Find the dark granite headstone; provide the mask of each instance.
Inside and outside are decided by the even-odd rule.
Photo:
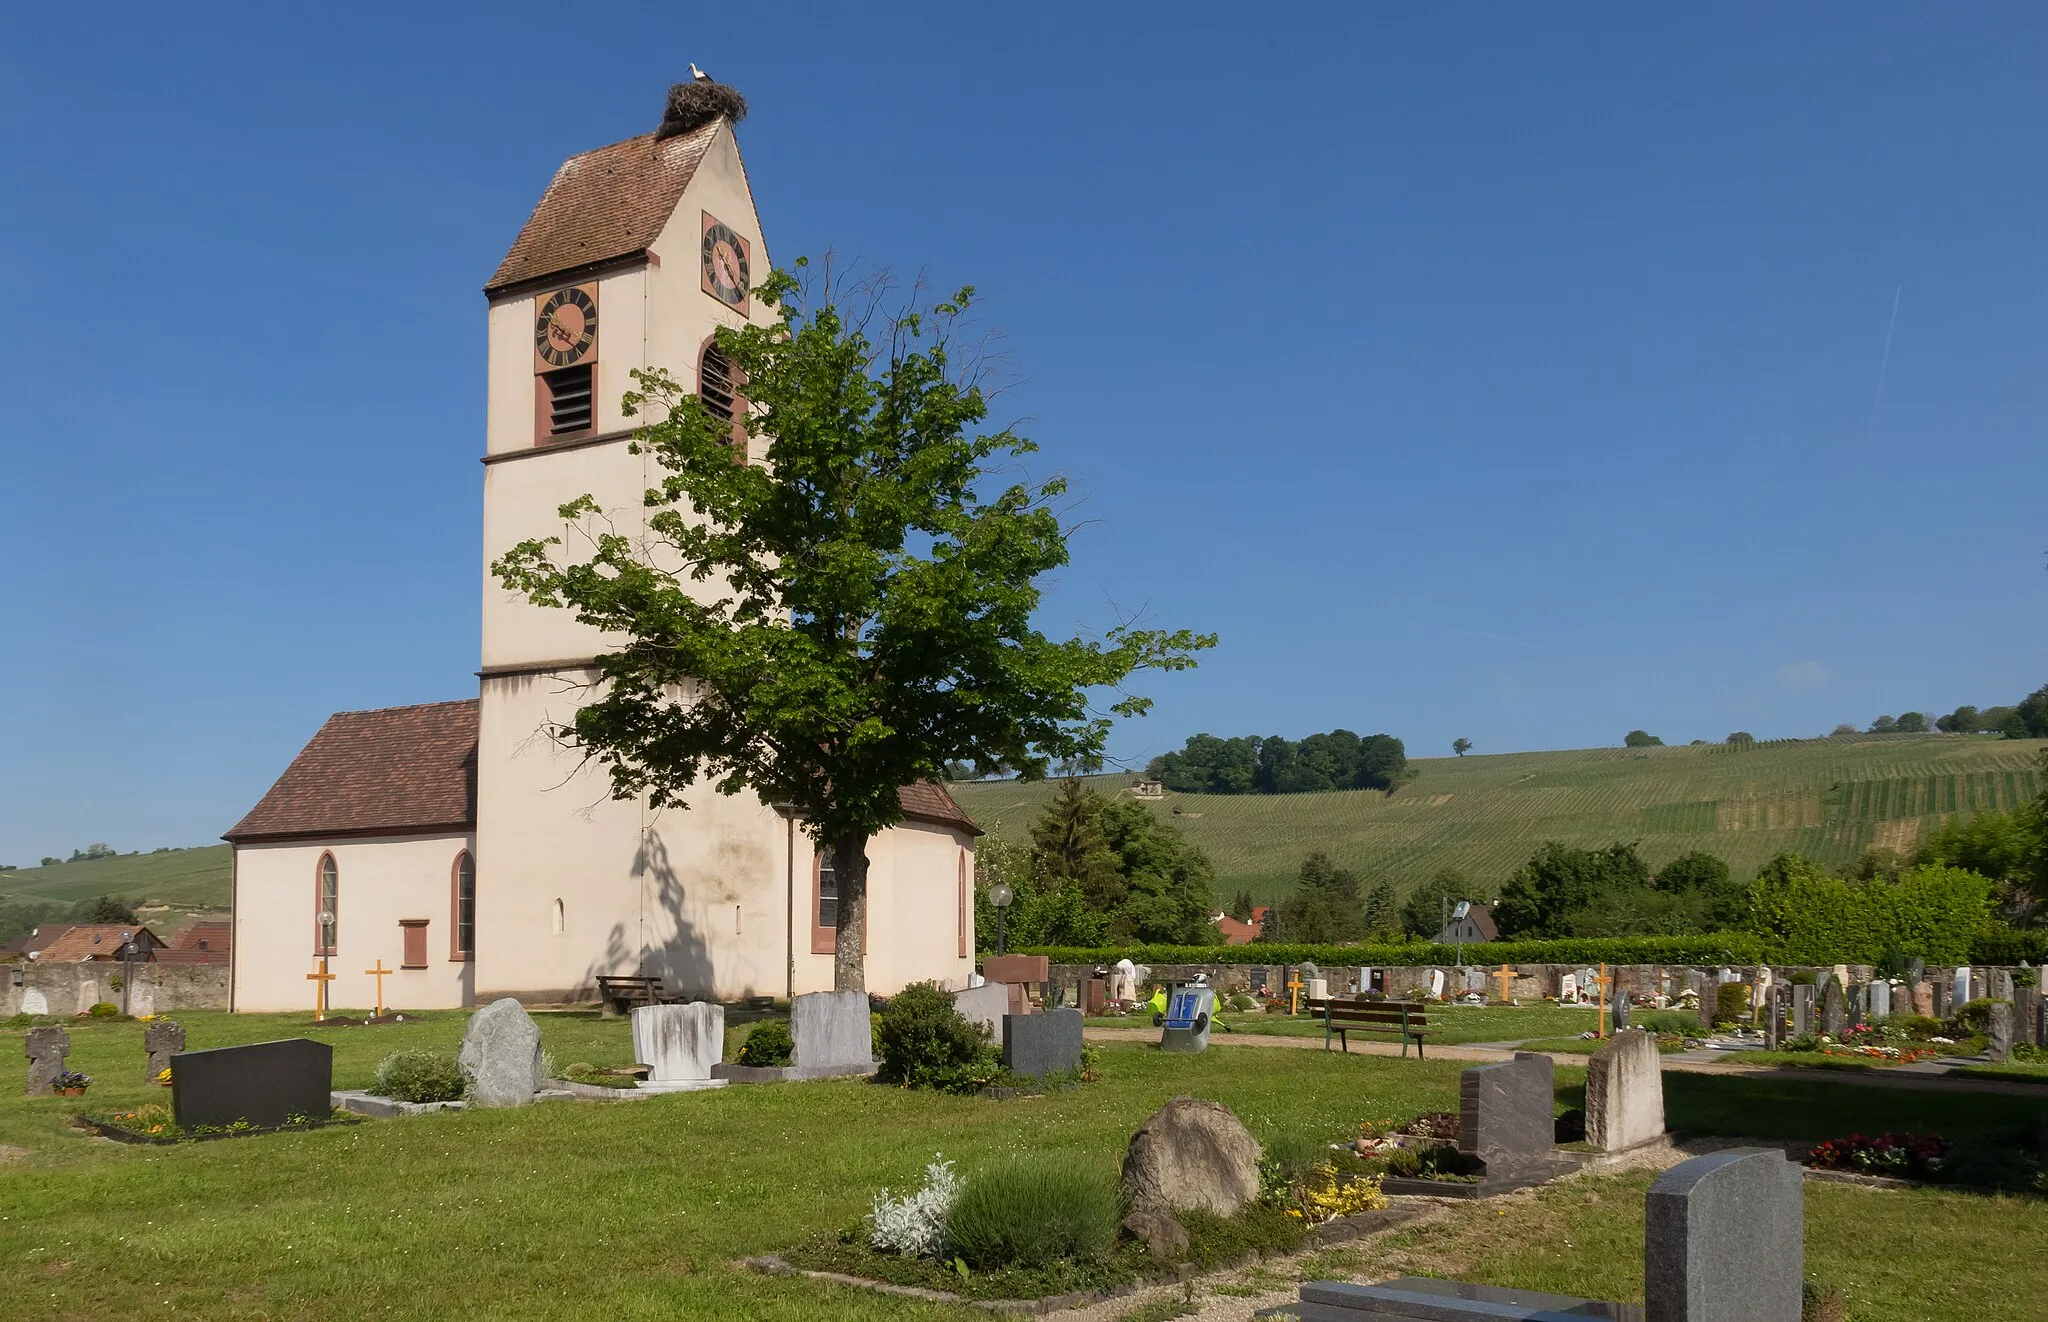
[[[1846,1026],[1846,1014],[1844,997],[1840,981],[1831,975],[1825,979],[1821,991],[1821,1034],[1838,1039],[1843,1036]]]
[[[331,1113],[332,1046],[306,1039],[291,1039],[274,1042],[181,1053],[171,1058],[174,1115],[180,1127],[225,1126],[242,1119],[260,1128],[277,1128],[295,1116],[324,1121]]]
[[[1630,994],[1624,989],[1616,995],[1613,1011],[1613,1028],[1616,1033],[1628,1029],[1631,1005]]]
[[[1056,1009],[1041,1014],[1027,1015],[1004,1015],[1002,1021],[1002,1061],[1015,1074],[1037,1078],[1053,1073],[1071,1072],[1079,1069],[1083,1042],[1082,1015],[1071,1009]]]
[[[1484,1161],[1487,1178],[1511,1177],[1525,1170],[1539,1168],[1553,1160],[1555,1135],[1554,1069],[1550,1056],[1518,1051],[1512,1060],[1463,1070],[1460,1083],[1460,1151]]]
[[[1952,984],[1948,979],[1937,978],[1932,981],[1932,999],[1933,1003],[1932,1016],[1939,1019],[1946,1019],[1951,1012]]]
[[[1650,1188],[1646,1206],[1645,1296],[1648,1316],[1661,1322],[1800,1322],[1802,1301],[1804,1220],[1802,1170],[1778,1149],[1729,1149],[1688,1160],[1661,1175]]]
[[[184,1051],[185,1031],[182,1025],[169,1020],[151,1022],[145,1029],[144,1046],[148,1056],[146,1083],[156,1083],[160,1074],[169,1067],[172,1056]]]
[[[25,1052],[28,1062],[25,1095],[31,1097],[52,1095],[54,1078],[66,1069],[65,1060],[70,1049],[70,1036],[63,1028],[46,1026],[29,1029],[25,1037]]]

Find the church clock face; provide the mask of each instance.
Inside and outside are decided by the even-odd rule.
[[[746,314],[750,281],[750,248],[746,239],[707,213],[702,213],[701,277],[703,290],[731,308]]]
[[[539,301],[535,324],[536,371],[544,371],[578,365],[588,360],[595,353],[598,324],[595,285],[568,287],[551,294]]]

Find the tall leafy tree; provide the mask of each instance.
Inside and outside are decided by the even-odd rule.
[[[1601,910],[1614,910],[1626,902],[1636,923],[1657,923],[1660,904],[1642,893],[1650,890],[1650,871],[1632,843],[1617,843],[1596,851],[1548,841],[1509,878],[1492,913],[1503,935],[1544,937],[1601,934],[1591,929]]]
[[[1403,903],[1400,914],[1401,927],[1411,935],[1427,938],[1432,937],[1442,930],[1449,909],[1461,900],[1476,900],[1470,880],[1456,869],[1444,868],[1414,889]]]
[[[747,384],[740,430],[765,442],[765,464],[735,463],[734,426],[664,370],[639,372],[625,407],[646,420],[632,443],[663,471],[646,496],[646,535],[614,529],[589,495],[566,503],[559,515],[587,539],[587,557],[570,556],[562,537],[523,541],[492,565],[497,580],[539,605],[565,609],[619,642],[597,661],[604,681],[599,696],[551,732],[608,767],[613,796],[678,807],[697,783],[790,805],[833,857],[840,893],[834,986],[862,988],[869,839],[903,819],[898,790],[958,762],[1039,777],[1052,764],[1101,757],[1112,716],[1142,714],[1149,701],[1121,688],[1137,670],[1186,668],[1213,637],[1119,626],[1097,639],[1052,640],[1032,626],[1040,576],[1067,563],[1066,533],[1054,511],[1062,482],[994,484],[988,471],[1035,448],[1010,430],[981,431],[989,407],[959,325],[973,291],[887,313],[879,284],[858,293],[775,270],[755,293],[779,312],[774,325],[719,329],[716,342]],[[1118,694],[1106,711],[1090,706],[1090,691]]]
[[[1453,740],[1452,750],[1456,756],[1461,757],[1467,754],[1474,747],[1472,742],[1469,738],[1460,737]]]
[[[1640,729],[1630,731],[1625,737],[1624,742],[1625,747],[1634,748],[1656,747],[1663,746],[1664,742],[1661,738]]]
[[[1368,892],[1365,903],[1365,935],[1370,938],[1384,938],[1398,934],[1401,929],[1399,905],[1393,882],[1383,877]]]

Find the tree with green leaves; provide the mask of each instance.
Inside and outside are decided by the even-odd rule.
[[[1664,906],[1651,897],[1650,871],[1632,842],[1618,842],[1601,849],[1587,849],[1548,841],[1508,879],[1492,912],[1502,936],[1533,937],[1621,935],[1634,933],[1597,929],[1607,915],[1627,910],[1630,925],[1644,932],[1660,931]]]
[[[1456,869],[1444,868],[1413,890],[1401,906],[1400,915],[1401,928],[1408,933],[1425,939],[1433,937],[1443,929],[1449,909],[1461,900],[1477,900],[1469,879]]]
[[[1631,730],[1625,737],[1624,742],[1625,747],[1634,748],[1660,747],[1664,745],[1664,741],[1660,737],[1652,735],[1642,729]]]
[[[1365,936],[1369,939],[1385,939],[1399,936],[1401,929],[1401,919],[1398,899],[1392,881],[1383,877],[1373,885],[1365,900]]]
[[[1452,750],[1455,756],[1461,757],[1467,754],[1474,746],[1471,740],[1463,737],[1455,738],[1452,744]]]
[[[1248,889],[1240,889],[1233,898],[1227,910],[1230,917],[1242,923],[1250,923],[1257,908],[1254,898]]]
[[[1895,731],[1902,733],[1926,733],[1929,729],[1928,720],[1924,713],[1916,711],[1908,711],[1900,714],[1895,723]]]
[[[1035,448],[1012,430],[979,431],[988,414],[974,347],[960,341],[972,291],[887,312],[880,281],[852,290],[778,269],[754,292],[778,313],[773,325],[718,329],[715,344],[745,380],[748,407],[735,424],[664,370],[638,371],[625,410],[646,420],[631,443],[663,470],[647,496],[645,536],[614,530],[588,494],[562,505],[559,516],[588,540],[588,556],[571,557],[561,536],[520,542],[491,566],[500,584],[621,640],[599,659],[601,693],[549,733],[607,767],[614,797],[682,808],[696,784],[789,806],[832,857],[839,885],[835,987],[862,989],[869,839],[904,819],[898,791],[961,762],[980,771],[1006,765],[1028,780],[1056,764],[1101,757],[1112,717],[1142,715],[1150,701],[1122,689],[1136,671],[1187,669],[1214,637],[1117,625],[1097,639],[1052,640],[1032,626],[1041,575],[1068,563],[1067,535],[1053,507],[1066,491],[1063,481],[994,483],[989,471]],[[765,463],[736,462],[735,430],[765,444]],[[1089,692],[1118,694],[1106,711],[1091,707]]]
[[[1745,731],[1737,731],[1729,733],[1724,741],[1729,746],[1737,748],[1752,748],[1757,742],[1754,735]]]

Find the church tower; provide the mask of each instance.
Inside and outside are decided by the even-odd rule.
[[[819,905],[831,900],[808,838],[752,795],[692,794],[689,811],[652,812],[644,802],[612,801],[604,768],[548,741],[542,727],[568,719],[599,677],[592,660],[615,643],[563,610],[535,606],[497,584],[488,565],[523,539],[561,535],[570,557],[589,549],[556,510],[588,492],[617,532],[645,531],[644,493],[661,475],[652,457],[628,452],[632,425],[620,407],[635,368],[662,367],[715,407],[744,408],[712,339],[715,328],[775,320],[749,291],[769,270],[769,256],[734,133],[746,105],[737,92],[702,78],[675,87],[659,130],[573,157],[561,166],[488,285],[488,400],[476,809],[475,994],[479,1003],[504,993],[528,999],[585,999],[600,973],[653,975],[678,994],[777,994],[830,987],[830,958],[817,959]],[[916,875],[937,874],[902,897],[910,922],[900,960],[872,948],[871,983],[879,988],[926,976],[962,985],[971,966],[971,822],[946,800],[931,846],[901,858]],[[881,839],[870,857],[881,867],[916,841]]]

